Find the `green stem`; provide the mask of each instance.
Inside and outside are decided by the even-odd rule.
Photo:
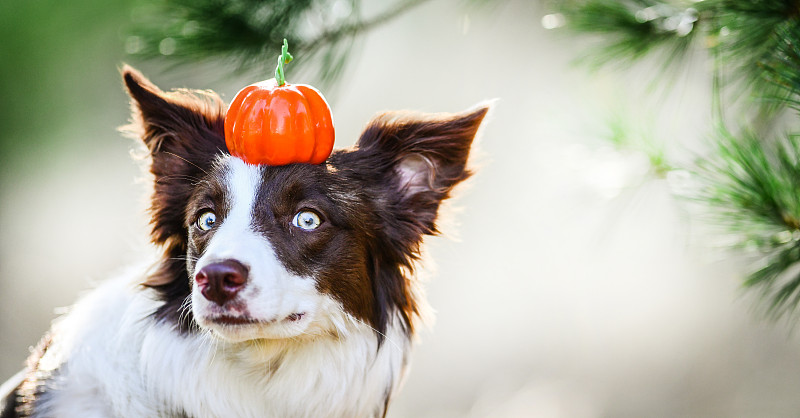
[[[286,84],[284,69],[284,64],[290,63],[293,59],[292,55],[288,51],[288,41],[285,39],[282,47],[281,54],[278,58],[278,64],[275,71],[275,78],[278,86],[282,86]]]

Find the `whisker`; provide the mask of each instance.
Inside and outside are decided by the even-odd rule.
[[[191,310],[191,295],[188,295],[181,304],[178,309],[179,315],[179,323],[183,323],[187,319],[189,314]],[[198,327],[194,321],[191,321],[190,326],[193,327]]]
[[[193,256],[184,256],[180,257],[172,257],[168,258],[169,260],[184,261],[199,261],[199,257]]]
[[[194,176],[186,175],[179,175],[168,175],[159,177],[155,182],[162,182],[168,180],[187,180],[195,184],[202,182],[202,179],[198,178]]]
[[[208,175],[209,173],[204,169],[198,165],[179,155],[169,151],[161,151],[163,152],[178,158],[192,165],[200,170],[205,174]]]
[[[382,336],[383,338],[394,346],[400,354],[404,354],[404,351],[399,344],[383,332],[379,331],[375,328],[369,324],[363,321],[356,320],[357,323],[365,326],[369,328],[376,333]],[[345,312],[342,308],[338,308],[339,312],[346,318],[351,317],[350,315]]]

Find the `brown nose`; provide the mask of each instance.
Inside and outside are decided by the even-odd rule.
[[[226,260],[207,265],[198,271],[195,276],[195,284],[199,287],[202,294],[205,298],[221,306],[235,297],[238,292],[245,286],[248,274],[248,268],[241,263],[235,260]]]

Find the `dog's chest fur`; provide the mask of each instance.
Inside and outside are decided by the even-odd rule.
[[[54,373],[47,381],[46,394],[37,402],[34,416],[131,417],[137,416],[246,417],[361,417],[382,416],[390,395],[399,383],[406,361],[408,339],[393,326],[389,327],[386,342],[378,348],[372,329],[354,320],[342,325],[346,335],[301,342],[283,341],[256,341],[232,344],[216,341],[203,334],[180,335],[169,325],[155,321],[149,316],[159,304],[148,293],[136,289],[136,277],[126,276],[108,282],[77,304],[70,314],[54,326],[53,342],[40,362],[40,374]]]

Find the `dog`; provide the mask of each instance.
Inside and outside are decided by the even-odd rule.
[[[26,369],[6,383],[1,418],[27,417],[382,417],[400,386],[408,367],[410,351],[427,306],[414,272],[424,235],[437,235],[436,221],[441,202],[449,197],[453,188],[471,175],[468,163],[472,143],[490,106],[483,105],[459,114],[431,115],[397,112],[382,113],[369,122],[353,149],[336,150],[322,165],[251,166],[227,152],[223,131],[225,105],[215,93],[185,90],[164,92],[131,67],[125,66],[121,73],[132,103],[131,132],[145,144],[152,178],[151,238],[159,253],[157,262],[105,282],[85,296],[54,324],[29,357]]]

